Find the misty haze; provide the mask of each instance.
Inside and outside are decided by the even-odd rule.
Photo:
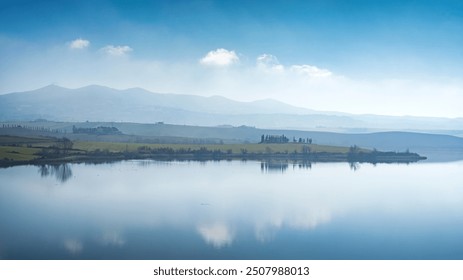
[[[391,1],[379,4],[360,1],[142,1],[109,1],[0,1],[0,259],[11,260],[197,260],[463,260],[463,206],[463,63],[461,54],[463,19],[463,5],[454,1]]]

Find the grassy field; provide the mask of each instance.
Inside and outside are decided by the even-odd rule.
[[[41,150],[38,148],[19,147],[5,146],[0,146],[0,159],[14,161],[29,161],[37,158],[39,157],[35,154]]]
[[[0,136],[0,160],[13,161],[30,161],[35,159],[39,157],[37,154],[45,147],[49,147],[55,143],[54,139],[48,138],[43,138],[39,137],[35,138],[24,137],[10,136]]]
[[[4,164],[13,163],[18,163],[31,161],[36,159],[41,161],[48,160],[67,160],[72,161],[79,158],[95,159],[111,157],[112,158],[136,158],[154,154],[163,154],[167,156],[174,154],[181,155],[193,155],[198,153],[206,154],[211,153],[238,157],[245,156],[249,157],[261,155],[266,157],[274,155],[280,157],[285,155],[314,153],[312,154],[323,153],[335,155],[343,154],[347,155],[349,151],[349,147],[342,147],[311,144],[295,143],[273,144],[159,144],[125,143],[76,141],[72,143],[72,147],[63,148],[62,143],[62,139],[42,137],[22,137],[0,136],[0,159]],[[370,151],[361,149],[359,151],[368,152]]]
[[[219,151],[223,153],[226,153],[230,151],[234,154],[240,154],[245,150],[249,153],[295,153],[293,152],[302,153],[303,151],[303,147],[309,147],[311,152],[343,153],[347,153],[350,149],[347,147],[327,146],[323,145],[292,143],[280,144],[151,144],[129,143],[118,143],[96,142],[75,142],[73,148],[76,149],[85,151],[106,150],[110,152],[135,152],[142,147],[147,147],[151,149],[170,148],[176,151],[183,149],[198,150],[202,148],[212,151]]]

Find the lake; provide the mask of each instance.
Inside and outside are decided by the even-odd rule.
[[[142,160],[99,164],[72,164],[49,166],[19,166],[0,169],[0,259],[323,259],[463,259],[463,161],[404,164],[290,163],[247,161],[169,162]]]

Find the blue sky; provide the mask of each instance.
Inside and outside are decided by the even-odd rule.
[[[0,93],[28,90],[54,83],[66,87],[78,87],[90,84],[100,84],[117,88],[140,87],[159,92],[183,93],[205,95],[221,95],[234,99],[246,101],[265,98],[277,99],[291,104],[322,110],[399,115],[421,115],[455,117],[463,117],[459,104],[463,103],[463,1],[455,1],[212,1],[0,1]]]

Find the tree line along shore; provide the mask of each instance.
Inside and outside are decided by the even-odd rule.
[[[72,141],[66,138],[5,136],[0,136],[0,166],[9,166],[26,164],[59,163],[114,160],[143,159],[178,160],[222,160],[235,159],[254,160],[283,159],[301,160],[315,162],[336,162],[405,163],[415,162],[426,158],[411,152],[385,152],[361,148],[356,146],[345,147],[311,144],[310,140],[301,141],[270,143],[269,142],[238,144],[157,144],[137,143]]]

